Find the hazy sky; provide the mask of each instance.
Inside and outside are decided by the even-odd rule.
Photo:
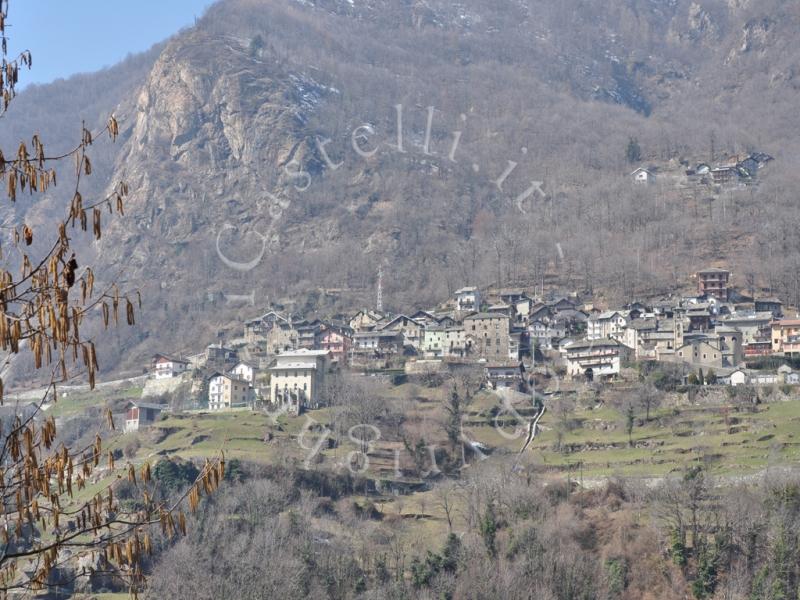
[[[192,24],[213,1],[206,0],[11,0],[8,18],[9,53],[15,56],[20,50],[29,49],[33,56],[33,69],[21,76],[22,83],[43,83],[81,72],[93,71],[116,63],[128,54],[141,51],[166,38],[181,28]]]

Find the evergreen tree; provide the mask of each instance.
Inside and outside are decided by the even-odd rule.
[[[641,159],[641,149],[638,142],[636,138],[631,137],[629,140],[626,151],[626,156],[629,163],[638,163]]]
[[[492,557],[496,555],[496,548],[495,541],[498,525],[492,502],[489,502],[485,513],[480,523],[480,532],[488,553]]]
[[[626,428],[629,438],[629,446],[633,446],[632,438],[632,434],[634,426],[635,420],[634,410],[632,404],[629,404],[627,409],[626,418]]]

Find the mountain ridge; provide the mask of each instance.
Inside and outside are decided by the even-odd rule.
[[[394,307],[425,306],[466,283],[491,284],[538,282],[546,274],[564,288],[607,291],[611,296],[627,297],[671,289],[697,267],[725,256],[733,271],[758,273],[759,282],[776,293],[797,294],[790,266],[800,261],[790,197],[797,122],[792,116],[798,56],[786,52],[798,10],[775,3],[618,0],[600,5],[575,0],[554,6],[544,2],[293,2],[229,0],[213,5],[199,23],[164,44],[137,92],[123,100],[122,141],[100,179],[129,181],[132,193],[125,217],[110,222],[98,247],[102,263],[125,267],[103,271],[105,276],[142,292],[145,306],[139,327],[118,332],[106,352],[108,367],[131,367],[154,351],[195,346],[235,332],[240,320],[279,300],[330,314],[371,303],[378,267],[385,265],[384,296]],[[778,159],[760,186],[721,202],[714,191],[688,201],[673,189],[643,190],[630,185],[624,147],[632,136],[641,141],[644,162],[707,158],[708,154],[763,149]],[[344,290],[338,301],[318,296],[320,287]],[[735,239],[747,241],[754,250],[740,244],[728,256],[724,250]],[[403,152],[398,151],[398,114],[402,114]]]

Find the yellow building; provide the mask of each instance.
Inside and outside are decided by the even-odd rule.
[[[234,408],[246,407],[252,400],[253,391],[249,382],[233,374],[216,374],[209,379],[208,400],[209,398],[209,410],[216,411]]]
[[[800,338],[800,320],[796,319],[784,319],[771,322],[771,329],[772,351],[775,353],[790,353],[792,354],[796,352],[798,338]]]

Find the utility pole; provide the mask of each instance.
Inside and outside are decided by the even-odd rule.
[[[382,270],[382,265],[378,271],[377,291],[377,295],[376,308],[377,312],[382,313],[383,311],[382,279],[383,277]]]

